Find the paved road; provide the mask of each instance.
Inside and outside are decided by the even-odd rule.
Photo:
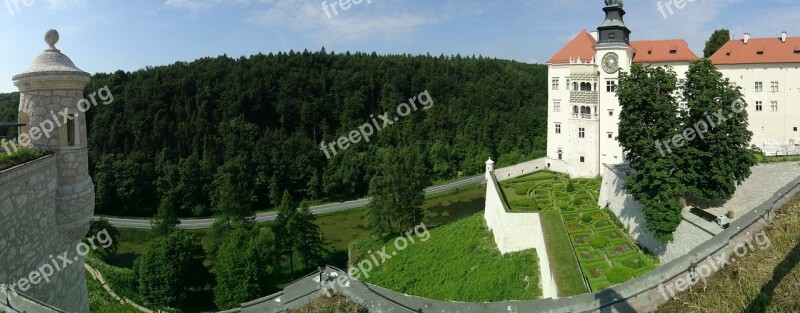
[[[320,205],[311,207],[311,212],[316,215],[349,210],[366,206],[369,202],[369,198],[360,199],[344,202]],[[476,183],[481,183],[485,181],[484,176],[480,175],[439,186],[435,186],[425,189],[425,194],[428,195],[439,193]],[[113,226],[127,228],[151,229],[151,221],[148,219],[138,219],[96,216],[95,219],[102,217],[108,220]],[[211,227],[214,221],[214,218],[205,218],[201,219],[182,219],[178,228],[185,229],[202,229]],[[257,213],[255,220],[258,222],[270,221],[275,220],[277,216],[276,212]]]

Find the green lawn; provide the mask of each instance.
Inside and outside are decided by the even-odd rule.
[[[476,214],[468,218],[430,230],[430,239],[422,243],[417,236],[417,243],[411,244],[404,250],[398,251],[391,240],[387,242],[365,241],[359,242],[354,249],[353,260],[362,260],[369,259],[365,251],[380,251],[385,244],[388,255],[397,252],[393,257],[377,266],[366,275],[359,276],[366,281],[396,291],[428,298],[449,301],[486,302],[509,300],[531,300],[540,298],[542,293],[539,287],[539,271],[536,251],[532,249],[510,254],[502,255],[497,250],[493,235],[485,226],[482,214]]]
[[[644,274],[654,268],[658,260],[642,253],[616,222],[613,215],[606,209],[602,209],[596,204],[599,192],[601,181],[597,179],[570,179],[567,175],[546,171],[541,171],[500,183],[512,211],[521,212],[543,212],[542,217],[548,251],[552,264],[556,264],[555,273],[560,295],[571,295],[582,292],[583,282],[576,279],[577,275],[583,275],[587,280],[592,290],[596,291]],[[577,255],[580,271],[576,274],[575,257]],[[560,214],[545,213],[551,210]]]

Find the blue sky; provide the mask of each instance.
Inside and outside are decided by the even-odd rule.
[[[602,0],[499,0],[487,1],[465,0],[366,0],[345,10],[339,7],[337,16],[329,8],[330,18],[322,8],[322,0],[0,0],[0,43],[2,50],[0,61],[0,92],[16,91],[10,77],[20,72],[46,47],[42,38],[47,28],[59,29],[62,38],[57,47],[72,58],[78,67],[90,73],[135,69],[224,54],[234,57],[259,53],[306,49],[315,51],[324,45],[328,51],[375,51],[380,54],[447,54],[478,55],[529,62],[543,63],[583,28],[594,29],[603,21]],[[729,28],[737,39],[746,31],[757,37],[777,37],[784,29],[791,36],[800,36],[800,0],[686,0],[685,7],[661,14],[656,3],[667,4],[666,0],[625,0],[626,22],[633,32],[632,40],[684,38],[696,53],[702,54],[703,43],[715,28]]]

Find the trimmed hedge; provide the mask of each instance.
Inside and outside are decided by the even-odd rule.
[[[614,266],[606,270],[606,274],[609,281],[616,284],[622,283],[628,280],[633,278],[633,271],[629,268],[622,266]]]
[[[605,248],[608,244],[608,240],[606,237],[602,236],[595,236],[594,238],[590,239],[589,243],[594,247],[600,249]]]

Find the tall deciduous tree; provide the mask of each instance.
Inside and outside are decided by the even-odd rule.
[[[175,307],[185,305],[189,299],[190,289],[203,286],[208,283],[209,274],[203,263],[205,259],[205,253],[199,240],[192,235],[180,231],[176,231],[167,236],[154,240],[142,255],[134,262],[134,276],[139,292],[146,300],[157,304]]]
[[[629,73],[620,74],[620,82],[617,92],[621,107],[618,140],[625,151],[632,170],[625,184],[625,189],[643,205],[642,211],[646,218],[645,226],[654,233],[656,237],[664,241],[670,241],[674,231],[680,223],[682,207],[677,199],[686,195],[686,190],[683,185],[684,181],[682,169],[683,165],[681,155],[669,152],[665,146],[674,136],[682,134],[675,96],[677,81],[676,74],[670,69],[645,67],[639,64],[633,64]]]
[[[230,309],[238,306],[242,303],[261,297],[270,291],[271,283],[270,279],[274,270],[273,257],[273,239],[268,232],[264,232],[260,229],[251,231],[240,228],[229,233],[219,250],[214,268],[217,283],[214,289],[214,302],[221,309]]]
[[[725,29],[720,29],[715,31],[710,37],[708,41],[706,42],[704,50],[704,58],[709,58],[715,53],[731,39],[729,30]]]
[[[692,63],[687,74],[684,97],[688,105],[688,112],[683,113],[683,124],[686,129],[702,130],[705,124],[707,131],[699,133],[694,140],[689,140],[686,148],[680,152],[687,161],[685,183],[691,195],[708,200],[726,199],[732,196],[736,189],[751,173],[751,167],[756,164],[756,158],[748,148],[749,143],[753,135],[748,128],[748,116],[745,103],[738,87],[734,87],[716,68],[708,59]]]

